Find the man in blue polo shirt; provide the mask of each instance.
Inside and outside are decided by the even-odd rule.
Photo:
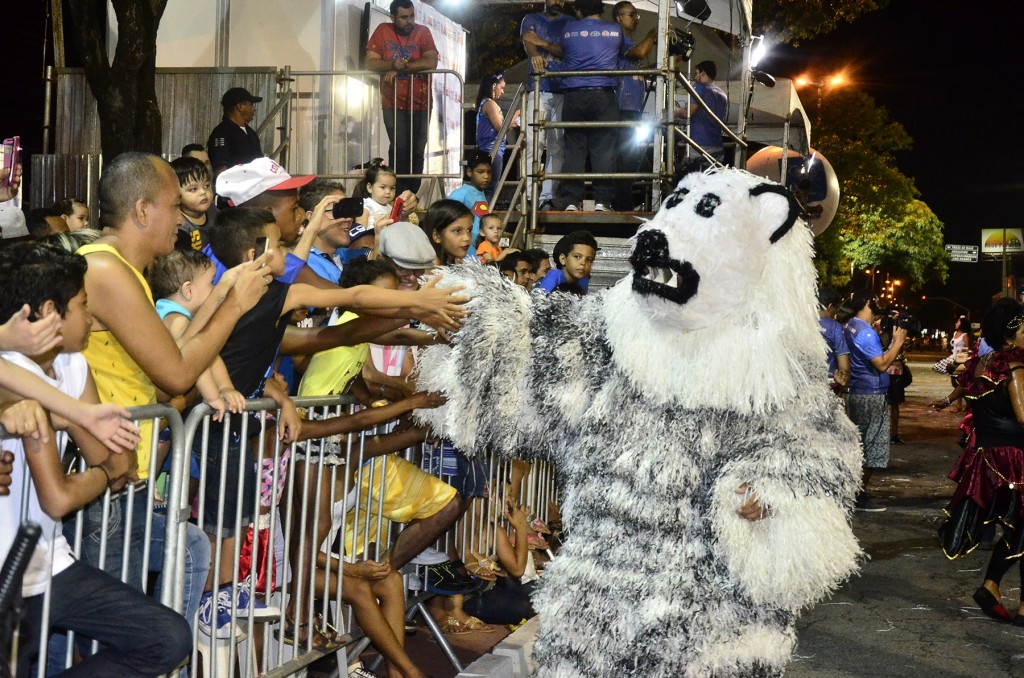
[[[531,14],[523,18],[520,32],[525,50],[529,58],[530,73],[551,69],[549,63],[555,59],[554,55],[537,42],[557,43],[567,24],[573,19],[563,13],[564,0],[545,0],[545,11]],[[540,81],[540,114],[546,122],[558,122],[562,120],[563,95],[559,79],[545,78]],[[564,150],[564,130],[560,128],[549,128],[544,131],[542,143],[539,147],[540,152],[547,152],[543,171],[551,173],[561,173]],[[525,118],[530,124],[525,125],[527,170],[533,172],[533,141],[534,89],[532,78],[529,82],[524,106]],[[553,209],[554,182],[547,178],[542,184],[539,200],[541,210]],[[527,187],[527,195],[531,197],[533,188],[531,182]]]
[[[856,501],[856,510],[878,512],[886,508],[877,504],[867,492],[866,488],[874,469],[888,467],[890,432],[889,409],[885,396],[889,386],[889,377],[886,371],[900,353],[907,334],[906,330],[897,326],[893,330],[892,345],[883,350],[879,336],[870,326],[882,315],[871,290],[857,290],[851,297],[848,307],[856,313],[846,324],[845,332],[850,355],[851,374],[848,389],[847,414],[860,430],[864,455],[863,488]]]
[[[339,254],[350,244],[350,231],[353,224],[353,218],[332,219],[329,210],[325,216],[325,222],[313,241],[306,264],[319,276],[337,286],[343,269],[343,262]],[[329,196],[340,200],[345,197],[345,189],[341,182],[321,178],[317,178],[299,190],[299,205],[305,211],[307,223],[313,216],[315,209],[320,202]]]
[[[562,59],[562,70],[569,71],[617,70],[620,57],[637,58],[642,52],[626,35],[620,25],[602,20],[603,4],[600,0],[576,0],[575,7],[579,20],[566,26],[557,44],[536,40],[530,41]],[[613,122],[618,121],[617,76],[568,76],[561,80],[564,93],[563,118],[565,122]],[[565,157],[562,169],[564,173],[583,174],[588,154],[594,174],[610,174],[616,171],[615,148],[616,137],[611,128],[568,128],[565,132]],[[555,204],[557,208],[575,212],[582,204],[584,188],[582,179],[559,181]],[[610,179],[594,179],[595,211],[609,211],[614,195],[614,182]]]
[[[642,117],[647,81],[646,76],[632,75],[619,76],[618,94],[619,121],[639,121]],[[639,171],[644,149],[637,128],[619,128],[618,133],[618,150],[617,165],[619,173],[634,173]],[[640,15],[630,0],[621,0],[612,7],[612,17],[628,36],[632,35],[637,27]],[[646,58],[656,41],[657,30],[653,27],[636,47],[641,51],[635,58],[622,57],[619,61],[618,68],[623,70],[639,68],[641,61]],[[616,182],[616,190],[612,208],[617,211],[631,211],[637,203],[632,198],[633,179],[624,179]]]
[[[720,162],[724,162],[725,156],[721,128],[698,103],[692,102],[688,108],[677,107],[675,113],[678,118],[690,118],[690,137],[697,144]],[[722,121],[726,122],[728,110],[728,100],[724,91],[713,82],[717,76],[717,65],[711,61],[702,61],[694,67],[693,87],[700,99],[705,102],[712,113]]]

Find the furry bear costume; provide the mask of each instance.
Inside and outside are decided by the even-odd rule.
[[[859,486],[862,460],[858,433],[825,383],[825,346],[818,329],[811,235],[786,189],[759,177],[732,169],[685,176],[653,219],[638,230],[631,259],[633,272],[609,290],[579,299],[564,294],[530,295],[482,266],[447,268],[442,283],[468,286],[471,315],[450,346],[430,347],[419,360],[419,388],[445,393],[447,407],[418,414],[464,450],[549,458],[556,464],[562,489],[561,513],[568,536],[558,557],[548,566],[534,602],[542,625],[533,651],[541,678],[729,676],[781,676],[795,646],[795,621],[799,610],[824,596],[855,571],[861,553],[848,521]],[[769,515],[753,523],[736,514],[747,483]]]

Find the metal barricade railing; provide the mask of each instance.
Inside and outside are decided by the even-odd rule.
[[[181,440],[182,422],[177,412],[168,406],[152,405],[128,408],[136,423],[152,421],[153,436],[139,444],[148,462],[138,470],[145,478],[116,493],[108,490],[56,524],[54,532],[42,535],[42,540],[51,544],[57,536],[56,529],[61,529],[77,560],[102,570],[140,591],[157,596],[163,604],[180,612],[180,595],[176,595],[178,567],[164,567],[178,561],[177,540],[170,522],[165,522],[159,508],[164,496],[160,488],[160,466],[169,454],[173,458],[181,456],[180,443],[162,443],[157,436],[162,428],[170,429],[172,440]],[[15,644],[9,659],[16,663],[18,654],[25,652],[37,654],[32,675],[41,678],[54,670],[53,664],[70,667],[76,645],[73,631],[66,634],[48,634],[53,575],[52,570],[43,595],[40,639],[37,647],[30,649]],[[15,482],[22,501],[17,509],[22,523],[28,518],[31,476],[24,453],[15,462]],[[98,644],[94,641],[89,645],[76,644],[80,653],[90,654],[96,651]],[[89,465],[80,457],[71,467],[83,473]],[[180,481],[171,472],[169,479],[171,486]]]
[[[422,179],[432,180],[429,193],[421,193],[421,202],[429,204],[428,196],[444,196],[460,181],[463,144],[461,107],[465,83],[458,72],[447,68],[418,72],[415,78],[397,81],[392,106],[385,106],[380,87],[381,73],[367,70],[321,71],[291,71],[292,107],[290,122],[291,153],[288,168],[294,173],[315,173],[321,176],[359,180],[364,174],[358,168],[374,157],[386,158],[401,180],[418,186]],[[408,101],[414,101],[416,83],[427,83],[427,107],[421,111],[400,109],[397,99],[403,87],[408,87]],[[408,155],[397,155],[399,145],[407,149]],[[421,142],[425,150],[417,151]]]
[[[211,422],[212,410],[204,404],[194,407],[184,423],[174,409],[160,405],[131,408],[135,419],[156,421],[148,442],[147,481],[116,495],[107,494],[66,521],[64,531],[75,552],[137,588],[154,595],[154,584],[164,605],[186,615],[193,632],[193,657],[187,673],[211,678],[290,675],[329,653],[315,646],[314,630],[336,626],[340,647],[336,654],[340,672],[367,646],[351,612],[344,604],[341,570],[359,554],[380,560],[401,526],[386,520],[385,483],[394,454],[376,456],[376,434],[390,431],[387,425],[369,431],[333,434],[284,446],[274,432],[283,415],[273,399],[248,400],[245,414],[227,415],[222,423]],[[477,554],[494,558],[497,530],[506,529],[503,506],[510,495],[511,462],[490,458],[487,464],[490,491],[486,500],[474,500],[457,527],[440,540],[436,547],[468,561]],[[548,520],[548,504],[557,496],[550,466],[535,461],[522,486],[520,502],[530,505],[537,517]],[[308,419],[335,422],[324,430],[340,430],[338,417],[355,412],[351,396],[294,399]],[[41,659],[37,675],[45,676],[47,653],[68,667],[73,659],[74,637],[63,642],[43,637],[39,645]],[[422,604],[430,594],[418,593],[407,599],[407,619],[419,612],[456,668],[459,662]],[[207,571],[212,572],[212,614],[203,622],[199,601],[207,582]],[[421,452],[429,457],[433,447],[416,444],[398,454],[417,466]],[[223,583],[226,629],[219,634],[217,605]],[[289,620],[293,620],[290,647],[285,638]],[[225,527],[231,531],[232,541],[225,541]],[[153,570],[162,572],[151,586]],[[258,601],[272,609],[257,611]]]

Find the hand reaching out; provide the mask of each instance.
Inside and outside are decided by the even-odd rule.
[[[140,441],[139,428],[132,420],[129,413],[125,408],[112,404],[92,404],[84,406],[84,411],[75,421],[86,429],[109,449],[114,452],[119,453],[129,450],[133,450]]]
[[[418,292],[419,305],[416,317],[439,331],[459,329],[460,325],[457,319],[465,317],[468,313],[463,305],[470,300],[468,296],[456,294],[464,287],[457,286],[441,289],[436,287],[442,276],[438,275],[424,284]]]
[[[20,437],[31,437],[44,443],[49,441],[48,431],[50,427],[47,413],[37,401],[27,399],[18,401],[11,401],[0,404],[0,423],[8,434]]]
[[[14,351],[30,356],[36,356],[44,353],[61,344],[62,338],[60,334],[61,324],[60,314],[53,313],[46,317],[33,321],[28,320],[33,310],[26,303],[21,309],[13,314],[0,328],[0,349]]]
[[[769,512],[767,508],[761,506],[758,501],[749,484],[745,483],[735,490],[736,493],[742,495],[749,495],[745,502],[737,509],[737,514],[741,517],[751,522],[755,522],[763,519],[769,516]]]

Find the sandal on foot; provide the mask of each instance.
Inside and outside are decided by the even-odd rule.
[[[463,635],[471,632],[471,629],[461,623],[453,617],[448,617],[440,622],[439,625],[442,631],[447,635]]]
[[[309,635],[310,627],[307,622],[297,623],[293,620],[285,618],[284,625],[277,633],[277,637],[284,643],[298,647],[304,647],[308,644],[313,650],[329,652],[340,647],[345,643],[337,636],[337,631],[328,625],[335,634],[330,636],[318,627],[321,622],[319,615],[314,618],[312,629],[312,636]]]
[[[316,632],[327,640],[328,645],[331,649],[335,649],[344,645],[351,641],[351,637],[343,633],[324,620],[321,614],[314,615],[313,625]]]
[[[473,616],[469,616],[463,626],[470,631],[487,633],[494,632],[496,628],[485,623],[481,620]]]

